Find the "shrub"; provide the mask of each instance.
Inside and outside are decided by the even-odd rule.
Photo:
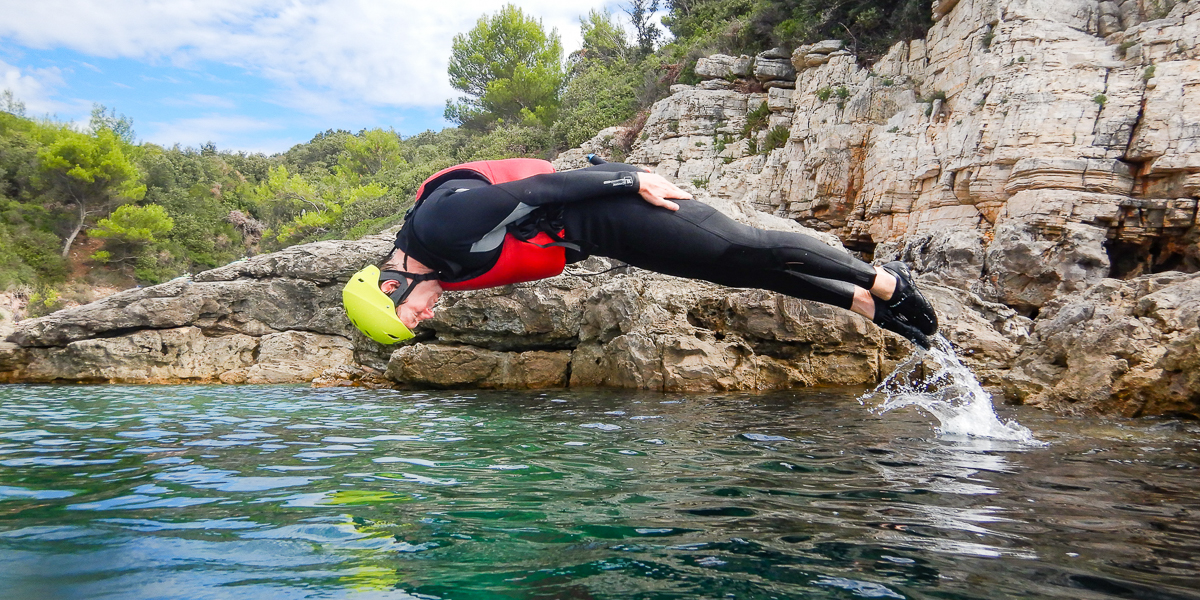
[[[786,127],[781,125],[773,128],[767,133],[764,143],[764,152],[769,152],[773,150],[784,146],[787,142],[790,136],[790,130]]]
[[[635,85],[638,74],[622,60],[610,66],[599,63],[593,63],[582,66],[570,80],[562,94],[559,118],[552,127],[555,139],[569,147],[576,147],[595,136],[601,130],[627,120],[636,114],[638,106]]]
[[[548,148],[552,146],[552,133],[547,128],[519,125],[502,125],[484,135],[470,139],[461,151],[461,161],[486,160],[519,157],[546,158]]]
[[[769,120],[770,112],[768,105],[764,100],[760,106],[747,113],[746,118],[746,123],[743,129],[743,134],[748,136],[754,132],[764,128],[767,124]]]
[[[703,41],[729,54],[752,53],[778,46],[794,47],[804,43],[835,38],[852,40],[855,52],[862,57],[879,57],[896,41],[922,38],[932,23],[931,0],[855,0],[835,3],[806,0],[690,0],[686,2],[668,1],[669,13],[663,20],[679,44]]]
[[[63,305],[62,299],[58,291],[51,287],[45,286],[40,289],[30,294],[27,300],[26,311],[30,317],[38,317],[47,315],[61,309]]]

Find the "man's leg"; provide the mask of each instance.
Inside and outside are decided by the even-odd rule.
[[[679,200],[679,211],[672,211],[650,205],[636,194],[563,205],[563,220],[566,238],[580,242],[586,252],[618,259],[638,267],[670,275],[704,280],[733,287],[759,288],[852,310],[928,349],[929,341],[906,311],[914,311],[903,302],[915,305],[915,312],[928,315],[936,330],[932,308],[918,294],[888,304],[879,293],[878,279],[895,285],[896,279],[840,250],[798,233],[760,230],[735,222],[709,206],[694,200]]]
[[[728,286],[767,289],[800,298],[813,300],[849,309],[853,302],[856,287],[870,289],[874,284],[877,270],[842,250],[831,247],[809,236],[790,232],[760,230],[738,223],[699,201],[679,200],[680,210],[674,212],[651,206],[638,196],[631,195],[564,205],[564,218],[567,239],[583,241],[588,252],[618,259],[639,267],[667,274],[704,280]]]

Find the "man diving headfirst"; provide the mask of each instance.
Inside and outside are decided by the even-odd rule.
[[[355,274],[342,292],[347,315],[359,330],[385,345],[410,339],[418,322],[432,317],[434,307],[443,290],[481,289],[559,275],[565,265],[595,255],[612,258],[646,270],[734,287],[765,289],[850,310],[926,349],[937,328],[937,315],[916,287],[906,264],[897,261],[876,268],[809,236],[792,232],[763,230],[738,223],[658,175],[627,164],[609,163],[590,157],[594,167],[557,173],[547,161],[520,159],[468,163],[436,173],[422,185],[382,269],[370,265]]]

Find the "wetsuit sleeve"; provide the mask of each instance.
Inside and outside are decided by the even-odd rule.
[[[538,175],[519,180],[461,191],[445,198],[444,202],[451,204],[467,203],[478,209],[481,203],[503,203],[513,207],[518,203],[535,207],[549,204],[573,202],[638,191],[640,184],[636,171],[605,172],[585,169]]]

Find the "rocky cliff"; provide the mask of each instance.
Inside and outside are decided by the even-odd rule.
[[[655,104],[627,160],[667,175],[744,223],[810,231],[878,261],[900,258],[913,264],[943,319],[943,329],[984,380],[1011,400],[1069,410],[1200,416],[1200,274],[1200,231],[1196,226],[1200,172],[1200,2],[1060,0],[935,1],[935,25],[924,39],[895,45],[883,59],[867,67],[839,40],[747,57],[713,56],[698,63],[699,86],[675,86],[670,97]],[[852,314],[759,291],[726,289],[639,272],[592,273],[608,266],[596,261],[544,282],[445,296],[439,316],[421,327],[418,342],[392,351],[358,336],[341,317],[338,288],[351,272],[388,251],[384,236],[352,242],[325,242],[301,246],[20,324],[0,351],[0,376],[10,381],[306,381],[324,378],[448,387],[537,387],[605,385],[668,390],[746,390],[874,383],[908,347]],[[559,168],[581,166],[584,151],[607,152],[619,132],[610,130],[558,159]]]

